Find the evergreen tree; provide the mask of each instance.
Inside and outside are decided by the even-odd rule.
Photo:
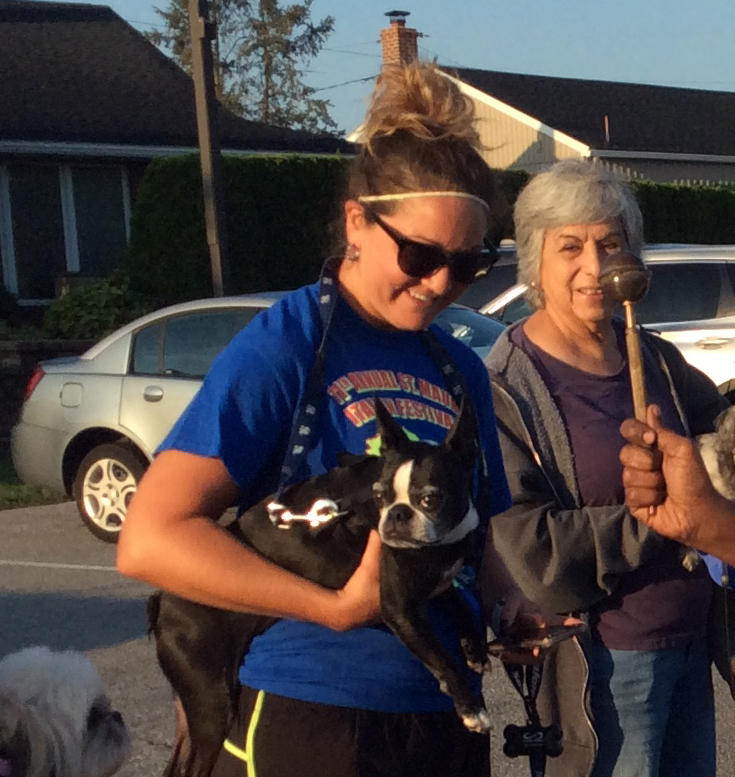
[[[336,130],[337,126],[329,114],[329,101],[314,98],[314,90],[303,82],[304,72],[311,59],[318,53],[334,27],[334,17],[328,16],[317,22],[311,22],[311,0],[282,7],[278,0],[209,0],[210,20],[216,24],[217,34],[213,47],[216,94],[223,105],[243,117],[276,125],[312,131]],[[155,9],[165,22],[166,30],[146,33],[150,41],[167,51],[187,72],[191,72],[191,48],[188,10],[189,0],[169,0],[167,9]]]

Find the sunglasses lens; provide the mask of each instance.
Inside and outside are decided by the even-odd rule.
[[[398,263],[401,271],[412,277],[419,278],[426,277],[432,274],[440,267],[445,264],[445,257],[442,251],[432,246],[410,241],[406,241],[400,246],[398,254]]]
[[[406,274],[415,278],[429,277],[441,267],[447,265],[447,255],[438,248],[416,242],[405,242],[400,248],[398,255],[398,263],[401,270]],[[450,274],[455,282],[468,285],[486,274],[492,265],[492,253],[481,251],[456,253],[449,257]]]

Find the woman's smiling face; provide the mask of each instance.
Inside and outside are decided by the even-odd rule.
[[[340,268],[339,280],[347,297],[365,319],[379,327],[416,331],[424,329],[431,324],[438,313],[460,296],[467,286],[452,280],[448,267],[444,266],[428,277],[416,278],[405,274],[398,265],[398,244],[379,224],[366,220],[363,206],[353,200],[345,204],[347,241],[359,248],[360,256],[356,261],[344,260]],[[467,198],[428,195],[400,202],[393,214],[381,216],[384,222],[401,235],[416,241],[439,247],[448,252],[481,249],[487,225],[485,209],[481,203]]]
[[[607,258],[627,248],[620,222],[616,219],[600,223],[567,225],[547,230],[543,245],[539,281],[544,300],[544,307],[548,314],[571,325],[578,321],[592,326],[611,319],[616,302],[605,298],[599,285],[599,277]]]

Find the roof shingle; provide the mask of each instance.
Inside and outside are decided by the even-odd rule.
[[[474,69],[445,67],[446,72],[555,129],[565,133],[595,149],[686,154],[735,155],[735,93],[672,87],[520,74]],[[608,116],[609,142],[605,138],[605,120]]]
[[[0,139],[39,141],[196,147],[197,135],[193,82],[188,75],[108,7],[82,4],[2,0],[0,10]],[[352,152],[355,147],[340,138],[271,126],[246,120],[220,109],[220,136],[222,148],[311,152]]]

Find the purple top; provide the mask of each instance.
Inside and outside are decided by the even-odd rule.
[[[573,367],[553,357],[533,344],[520,326],[512,331],[511,338],[533,361],[555,402],[566,425],[574,458],[575,471],[582,503],[589,507],[623,505],[622,467],[618,457],[624,441],[619,431],[623,419],[633,416],[632,398],[625,342],[622,330],[617,329],[620,348],[626,362],[620,372],[611,376],[598,376]],[[614,593],[590,610],[590,624],[593,635],[611,649],[630,650],[652,650],[677,646],[704,635],[711,592],[710,580],[704,564],[698,565],[694,572],[687,572],[681,564],[679,544],[666,543],[658,557],[620,579]],[[660,371],[645,374],[647,401],[660,405],[664,425],[680,434],[684,432],[665,377]]]

